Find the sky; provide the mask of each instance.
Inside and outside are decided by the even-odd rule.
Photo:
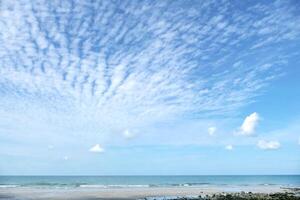
[[[300,174],[300,1],[292,0],[244,1],[214,0],[202,1],[198,0],[122,1],[91,1],[69,0],[64,1],[22,0],[3,0],[0,4],[0,175],[147,175],[272,174]]]

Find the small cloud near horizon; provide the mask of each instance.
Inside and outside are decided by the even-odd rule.
[[[259,140],[257,144],[258,148],[265,150],[274,150],[280,148],[281,145],[280,144],[278,141],[273,141]]]
[[[88,150],[91,152],[96,153],[100,153],[104,152],[104,149],[98,144],[95,145]]]
[[[121,134],[127,139],[131,139],[135,137],[137,135],[131,131],[127,130],[126,130]]]
[[[227,150],[233,150],[233,145],[226,145],[225,148]]]
[[[208,130],[208,134],[211,136],[213,136],[215,133],[217,129],[216,127],[209,127]]]

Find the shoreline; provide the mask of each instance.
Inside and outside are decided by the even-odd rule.
[[[4,188],[0,188],[0,199],[13,199],[17,200],[21,199],[40,200],[61,200],[65,199],[84,200],[123,200],[131,200],[144,199],[147,197],[151,199],[150,197],[185,197],[209,195],[234,194],[244,193],[251,192],[251,193],[266,194],[280,193],[293,192],[293,187],[289,188],[287,187],[277,186],[271,185],[273,186],[226,186],[222,187],[216,186],[183,187],[167,187],[145,188],[64,188],[38,188],[26,187]]]

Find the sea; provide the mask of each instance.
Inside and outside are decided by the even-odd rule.
[[[188,187],[211,186],[251,186],[272,185],[284,187],[300,187],[300,175],[223,175],[212,175],[208,176],[200,175],[193,175],[189,176],[0,176],[0,188],[28,187],[41,188],[123,188],[158,187]]]

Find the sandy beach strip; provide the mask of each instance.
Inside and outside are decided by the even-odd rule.
[[[277,186],[249,186],[245,187],[237,186],[229,186],[223,187],[211,186],[203,187],[166,187],[144,188],[69,188],[65,189],[61,188],[28,188],[24,187],[6,188],[0,188],[0,199],[8,199],[53,200],[60,200],[71,199],[78,200],[82,199],[87,200],[105,200],[130,200],[139,199],[147,197],[168,196],[194,196],[215,194],[224,192],[228,193],[235,192],[241,192],[241,191],[257,193],[268,193],[285,192],[288,190]]]

